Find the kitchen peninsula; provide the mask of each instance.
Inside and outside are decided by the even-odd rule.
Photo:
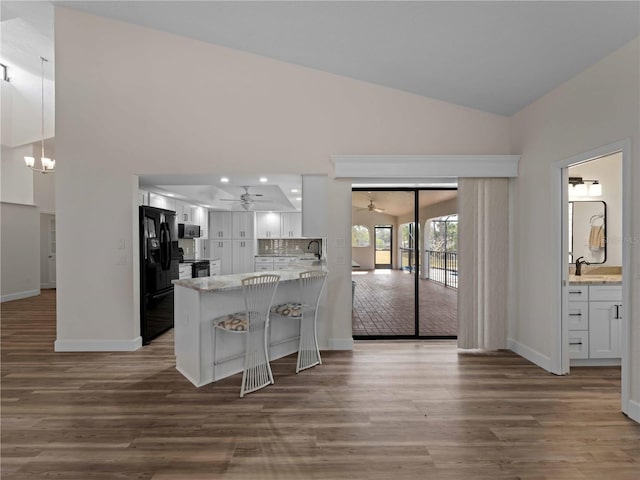
[[[315,269],[322,269],[326,267],[322,262],[292,262],[287,269],[278,271],[222,275],[181,280],[175,280],[174,318],[176,369],[197,387],[222,379],[242,371],[244,363],[244,343],[245,339],[243,335],[226,334],[218,342],[218,351],[215,356],[218,362],[214,366],[214,349],[212,320],[221,316],[244,310],[244,304],[242,296],[241,279],[255,275],[269,273],[280,275],[280,281],[275,294],[274,304],[299,301],[300,292],[298,281],[300,272]],[[271,316],[269,350],[271,361],[297,352],[298,346],[299,322],[277,316]]]

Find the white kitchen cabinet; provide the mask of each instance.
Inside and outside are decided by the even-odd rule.
[[[143,190],[139,190],[138,195],[139,201],[139,205],[143,205],[148,206],[149,204],[149,192]]]
[[[302,237],[302,214],[299,212],[282,212],[281,215],[281,238],[298,238]]]
[[[209,256],[220,259],[220,274],[225,275],[225,274],[238,273],[233,270],[233,240],[223,240],[211,239],[209,242]]]
[[[232,212],[209,212],[209,239],[233,239],[232,222]]]
[[[208,239],[208,210],[203,207],[197,206],[194,209],[194,224],[199,225],[200,227],[200,239]]]
[[[234,274],[252,272],[254,271],[254,259],[253,240],[233,240],[232,255],[232,264],[233,262],[232,270]]]
[[[613,301],[596,301],[594,302],[589,302],[589,358],[617,358],[621,356],[621,320],[622,318],[621,303]]]
[[[160,208],[168,210],[176,211],[176,200],[169,197],[167,197],[150,192],[149,195],[149,205],[153,207]],[[181,223],[178,219],[178,223]]]
[[[190,264],[179,264],[179,279],[191,279],[192,277],[192,265]]]
[[[232,238],[237,239],[254,239],[254,212],[232,212]]]
[[[273,262],[274,257],[256,256],[254,260],[254,269],[256,272],[265,271],[270,271],[274,270],[274,260]]]
[[[221,273],[221,260],[219,259],[217,260],[210,260],[210,276],[220,275]]]
[[[256,212],[256,237],[260,239],[270,239],[281,238],[281,214],[273,212]]]
[[[176,204],[177,222],[187,224],[194,224],[196,223],[194,218],[195,208],[194,206],[186,202],[180,200],[176,200]]]

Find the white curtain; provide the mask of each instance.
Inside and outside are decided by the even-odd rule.
[[[494,350],[506,348],[508,264],[508,208],[508,178],[459,178],[458,211],[459,216],[458,231],[458,271],[459,275],[458,296],[458,348]]]

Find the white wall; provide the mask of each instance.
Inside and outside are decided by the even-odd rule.
[[[38,209],[34,206],[7,203],[1,202],[0,235],[1,266],[0,279],[0,301],[8,301],[40,294],[40,259],[39,255],[40,229],[40,221]]]
[[[205,43],[56,7],[56,151],[59,158],[56,173],[56,208],[58,235],[58,340],[82,342],[87,339],[130,340],[139,334],[134,287],[135,240],[132,193],[135,174],[254,173],[332,174],[331,154],[507,154],[510,150],[506,118]],[[328,290],[338,296],[328,306],[329,335],[351,335],[349,240],[351,220],[350,186],[331,180],[327,200],[331,219],[327,248],[331,270]],[[74,260],[91,257],[98,275],[87,282],[83,267]],[[109,215],[95,215],[96,211],[109,206]],[[126,249],[118,250],[119,239],[126,239]],[[167,76],[167,65],[171,65],[173,74]],[[95,52],[100,52],[100,62],[95,62]]]
[[[398,243],[397,239],[399,234],[397,217],[377,212],[371,212],[367,210],[361,211],[353,211],[351,221],[352,225],[361,225],[369,228],[370,240],[370,245],[367,247],[351,247],[352,259],[359,264],[361,269],[366,270],[370,270],[375,268],[375,225],[391,225],[393,228],[393,257],[392,259],[394,268],[398,267],[398,260],[397,256]]]
[[[636,39],[524,109],[512,118],[511,129],[513,142],[512,151],[521,154],[519,177],[513,180],[515,196],[514,252],[517,292],[516,317],[510,337],[540,359],[551,358],[553,345],[548,341],[557,318],[556,308],[560,300],[560,291],[554,291],[552,280],[556,274],[552,249],[555,214],[551,211],[552,201],[553,163],[616,141],[631,138],[632,185],[640,184],[639,150],[640,110],[640,39]],[[631,365],[635,366],[631,385],[632,397],[636,402],[640,401],[640,295],[633,295],[634,301],[625,310],[631,322],[632,348]],[[632,211],[631,239],[627,239],[630,246],[634,271],[631,276],[631,292],[638,292],[640,288],[640,210],[635,207]],[[640,190],[631,191],[631,205],[640,205]]]
[[[0,181],[1,182],[0,201],[7,202],[31,205],[34,203],[34,172],[25,166],[24,156],[33,156],[33,149],[31,145],[27,145],[15,148],[11,148],[3,145],[1,152]]]
[[[571,196],[571,188],[569,189],[570,195],[568,200],[583,201],[602,201],[606,203],[606,261],[601,265],[614,266],[622,266],[622,154],[618,153],[568,168],[569,176],[577,176],[586,179],[594,179],[599,180],[602,186],[602,196],[596,197],[577,197]],[[580,237],[585,241],[588,237],[588,231]],[[588,229],[588,222],[584,225]]]

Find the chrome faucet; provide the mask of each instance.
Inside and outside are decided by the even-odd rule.
[[[575,265],[575,275],[577,276],[581,276],[582,274],[582,270],[581,272],[582,265],[590,265],[590,263],[582,259],[585,258],[581,256],[576,260]]]
[[[314,242],[317,246],[317,251],[315,255],[316,255],[319,260],[321,259],[320,246],[319,242],[317,240],[314,240],[310,241],[307,247],[307,250],[310,251],[310,247]]]

